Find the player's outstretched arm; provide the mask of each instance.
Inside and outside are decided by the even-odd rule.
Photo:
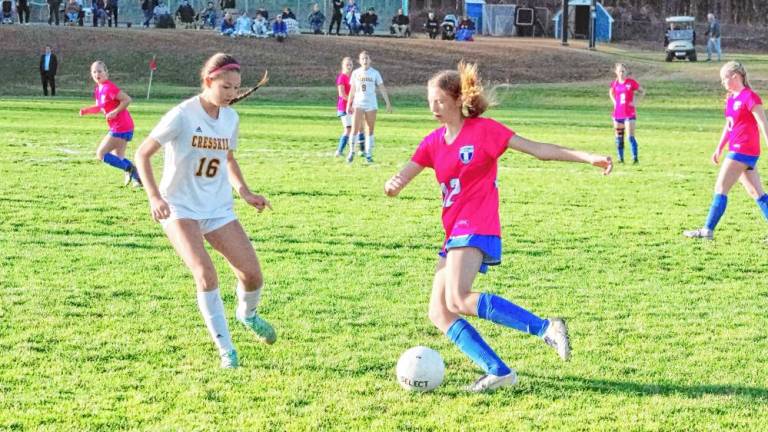
[[[167,219],[170,215],[170,209],[168,203],[162,198],[154,176],[151,164],[151,157],[159,150],[161,146],[159,142],[152,138],[147,138],[136,151],[134,159],[143,186],[148,196],[150,205],[151,214],[154,220]]]
[[[386,88],[383,83],[378,86],[386,105],[386,110],[389,114],[390,113],[392,112],[392,108],[388,94]]]
[[[230,185],[235,189],[240,197],[250,205],[256,208],[260,214],[266,207],[272,210],[270,202],[263,196],[252,193],[245,182],[243,175],[238,163],[234,157],[234,153],[230,150],[227,155],[228,173]]]
[[[385,184],[384,188],[385,194],[391,197],[397,196],[401,190],[405,188],[411,180],[417,176],[424,168],[424,167],[413,162],[409,161],[402,169],[401,171],[389,179]]]
[[[93,106],[86,107],[79,110],[79,115],[82,116],[92,114],[96,114],[101,112],[101,108],[97,105],[93,105]]]
[[[612,162],[611,158],[607,156],[595,155],[585,152],[571,149],[552,144],[538,142],[529,140],[518,135],[515,135],[510,139],[507,147],[531,155],[540,160],[547,161],[553,160],[560,161],[588,163],[598,167],[603,168],[603,174],[606,175],[612,171]]]

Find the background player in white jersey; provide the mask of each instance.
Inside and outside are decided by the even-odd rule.
[[[380,73],[375,69],[371,67],[371,59],[367,51],[362,51],[359,55],[358,61],[361,66],[352,72],[350,79],[351,89],[346,112],[353,115],[351,139],[363,132],[363,121],[367,127],[367,135],[365,139],[365,156],[368,162],[373,162],[372,153],[374,146],[374,129],[378,107],[375,89],[379,89],[386,104],[387,113],[392,111],[390,101]],[[347,162],[352,163],[355,153],[355,146],[350,142],[350,151],[347,158]]]
[[[137,166],[145,183],[153,218],[161,223],[170,241],[195,278],[198,305],[211,336],[220,352],[221,366],[227,368],[238,367],[238,359],[229,332],[221,297],[219,293],[217,275],[211,259],[204,246],[204,239],[228,260],[238,279],[236,317],[263,341],[272,344],[277,337],[272,326],[255,313],[259,302],[263,279],[258,259],[250,241],[233,212],[232,187],[236,190],[240,197],[260,212],[271,207],[268,200],[251,192],[246,184],[234,154],[236,148],[239,122],[238,114],[229,106],[246,96],[238,96],[241,80],[239,63],[230,55],[219,53],[208,59],[201,72],[202,93],[179,104],[165,115],[136,152]],[[162,180],[158,189],[153,173],[150,159],[160,148],[164,148],[164,166]]]

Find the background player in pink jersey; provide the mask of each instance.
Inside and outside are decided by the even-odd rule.
[[[726,122],[718,145],[712,156],[712,161],[717,165],[723,149],[727,143],[729,150],[721,166],[715,186],[715,194],[703,228],[683,232],[688,238],[713,239],[713,232],[727,206],[727,194],[736,181],[740,181],[750,196],[754,199],[764,215],[768,220],[768,197],[763,190],[756,165],[760,154],[760,131],[768,143],[766,132],[766,117],[761,98],[751,89],[746,70],[740,62],[730,61],[721,68],[720,75],[722,84],[728,92],[725,109]]]
[[[132,162],[124,157],[128,141],[132,140],[134,128],[134,123],[127,109],[132,99],[108,79],[109,75],[105,62],[97,61],[91,65],[91,75],[96,84],[94,91],[95,105],[80,109],[79,115],[104,113],[110,130],[99,145],[96,151],[96,158],[125,172],[125,183],[126,187],[133,179],[135,186],[141,185],[137,171]]]
[[[230,107],[255,89],[238,96],[241,81],[240,64],[230,55],[219,52],[207,60],[201,71],[202,92],[178,105],[166,114],[137,151],[136,158],[149,200],[152,217],[161,223],[169,240],[192,274],[196,282],[198,307],[219,353],[221,368],[237,368],[239,363],[230,335],[218,284],[216,269],[205,247],[205,240],[228,261],[238,280],[236,291],[238,302],[234,316],[262,341],[270,344],[275,342],[276,334],[271,325],[255,312],[260,300],[263,278],[259,262],[250,240],[235,215],[233,208],[233,189],[248,204],[260,212],[272,206],[265,197],[252,193],[246,183],[234,153],[238,145],[239,115]],[[162,147],[164,151],[163,177],[158,189],[152,170],[151,158]]]
[[[485,272],[488,265],[500,264],[501,250],[498,191],[496,187],[497,161],[508,148],[523,152],[542,160],[555,160],[588,163],[603,168],[604,175],[610,173],[612,166],[610,158],[525,139],[495,120],[480,117],[489,105],[482,88],[475,65],[459,63],[458,71],[444,71],[433,76],[428,85],[428,96],[431,112],[442,126],[425,137],[408,164],[385,184],[385,194],[395,196],[426,167],[433,168],[443,196],[443,224],[446,234],[435,274],[429,308],[429,319],[486,373],[468,388],[472,391],[485,391],[516,383],[516,373],[506,365],[484,341],[479,334],[461,315],[478,317],[540,337],[566,361],[570,356],[570,345],[565,322],[561,318],[543,319],[499,296],[471,291],[477,272]]]
[[[624,162],[624,139],[625,131],[629,138],[633,159],[633,163],[639,163],[638,152],[638,144],[635,137],[636,121],[636,106],[635,92],[640,97],[644,96],[645,92],[638,82],[629,77],[629,70],[625,64],[620,63],[616,63],[614,67],[616,78],[611,84],[609,91],[609,95],[614,106],[613,114],[612,114],[615,132],[615,138],[619,160],[620,164]]]
[[[353,66],[353,62],[351,57],[343,57],[341,64],[341,69],[336,79],[335,83],[337,87],[338,96],[337,103],[337,115],[340,119],[343,127],[343,132],[339,139],[339,143],[335,155],[337,157],[341,156],[349,140],[349,135],[351,130],[352,122],[351,115],[346,112],[349,95],[351,87],[350,82],[350,76]]]

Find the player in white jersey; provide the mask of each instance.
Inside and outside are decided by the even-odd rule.
[[[359,55],[358,61],[361,67],[353,71],[350,79],[351,89],[347,105],[347,113],[353,115],[352,128],[349,140],[351,141],[347,162],[351,163],[355,155],[355,147],[352,143],[355,137],[363,133],[363,121],[367,127],[367,133],[365,139],[365,156],[368,163],[373,162],[372,155],[374,144],[374,129],[378,107],[375,89],[379,89],[386,104],[387,113],[392,113],[390,101],[380,73],[375,69],[371,67],[371,60],[369,54],[363,50]]]
[[[238,358],[232,343],[218,286],[217,273],[204,245],[204,240],[225,257],[233,269],[238,280],[236,317],[266,343],[274,343],[276,335],[272,326],[256,314],[263,283],[263,278],[258,259],[248,237],[233,212],[232,188],[236,190],[240,197],[260,212],[271,207],[267,199],[250,191],[234,156],[236,150],[239,118],[230,105],[241,99],[238,95],[241,79],[239,63],[230,55],[217,53],[206,62],[201,72],[202,93],[176,106],[166,114],[136,152],[136,164],[143,178],[153,218],[161,223],[172,245],[194,276],[197,288],[197,302],[210,334],[219,350],[222,368],[238,367]],[[158,189],[149,159],[162,147],[164,151],[163,176]]]

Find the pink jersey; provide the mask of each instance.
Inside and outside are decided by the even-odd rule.
[[[618,80],[614,80],[611,84],[615,103],[614,104],[613,119],[625,119],[633,117],[636,117],[636,110],[634,104],[634,94],[639,88],[639,84],[634,79],[628,78],[622,83],[619,83]]]
[[[746,86],[737,96],[730,95],[726,101],[725,114],[727,127],[728,131],[729,151],[736,152],[752,156],[760,156],[760,138],[758,126],[752,110],[757,105],[762,105],[761,97]]]
[[[108,80],[96,86],[94,90],[94,96],[96,103],[102,110],[105,114],[110,112],[116,108],[120,103],[117,97],[121,90],[115,84]],[[110,131],[119,133],[126,132],[134,131],[134,124],[129,112],[125,109],[116,115],[115,118],[107,120]]]
[[[344,91],[348,96],[351,88],[350,80],[350,76],[342,73],[340,73],[336,80],[336,85],[343,85]],[[346,112],[347,103],[347,99],[338,96],[337,106],[337,110],[342,112]]]
[[[425,137],[412,157],[413,162],[424,167],[430,167],[434,169],[437,180],[441,187],[443,200],[442,220],[447,238],[471,234],[500,236],[499,199],[496,183],[498,158],[506,151],[509,140],[516,134],[504,125],[488,118],[467,118],[453,143],[447,144],[445,140],[445,127],[438,128]]]

